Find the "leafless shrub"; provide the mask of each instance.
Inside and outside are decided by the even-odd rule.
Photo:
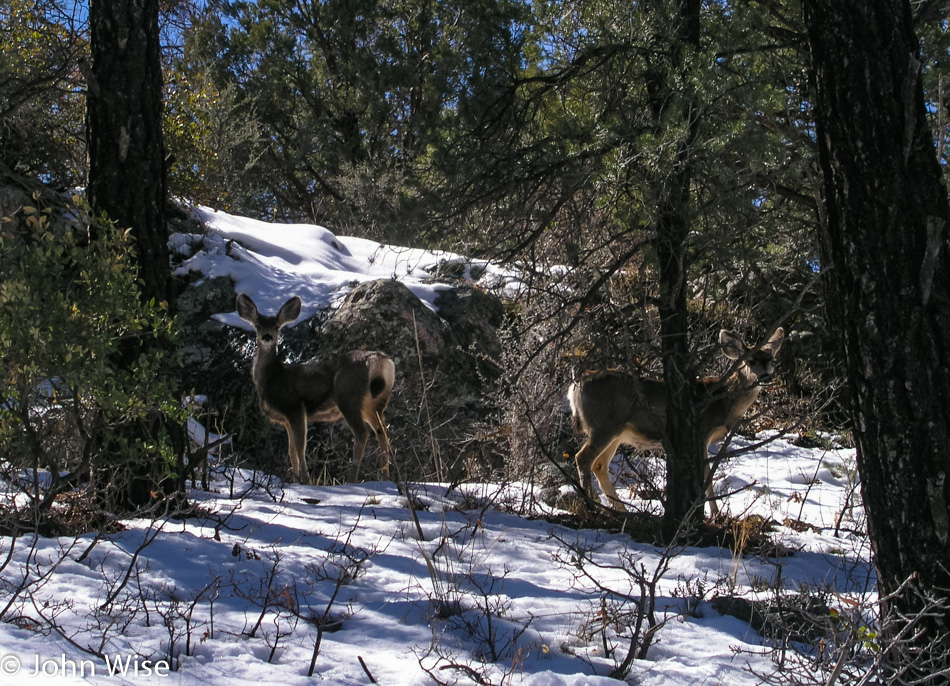
[[[771,640],[774,645],[765,650],[776,665],[773,671],[752,670],[762,683],[778,686],[833,686],[837,684],[905,686],[946,683],[950,675],[950,656],[946,649],[946,637],[941,635],[924,636],[924,626],[946,615],[950,606],[946,599],[921,590],[912,576],[890,596],[879,599],[866,595],[859,600],[817,588],[802,601],[795,603],[801,608],[793,614],[794,622],[771,627],[773,633],[778,626],[783,631]],[[904,594],[912,595],[919,610],[911,615],[903,614],[893,601]]]
[[[339,630],[345,616],[340,614],[335,608],[339,593],[343,587],[351,583],[361,574],[364,567],[378,551],[368,551],[352,546],[352,536],[358,527],[362,512],[348,530],[344,541],[330,550],[324,564],[311,568],[308,572],[307,578],[316,581],[333,581],[333,587],[326,601],[322,612],[311,611],[310,620],[316,627],[317,634],[307,675],[313,677],[325,632]]]
[[[644,555],[626,548],[619,552],[616,563],[608,564],[597,561],[594,548],[578,541],[562,540],[563,550],[556,562],[573,570],[577,583],[597,594],[597,599],[591,603],[592,609],[578,629],[578,635],[585,644],[596,641],[605,656],[614,660],[614,666],[608,676],[622,680],[629,676],[634,659],[646,659],[657,634],[670,619],[681,615],[691,606],[678,604],[670,607],[661,607],[658,603],[658,588],[676,553],[676,549],[671,547],[662,551],[656,561],[647,563]],[[622,571],[627,581],[627,588],[606,585],[601,579],[603,571]]]
[[[482,563],[475,546],[485,510],[474,510],[462,527],[453,530],[443,521],[441,537],[427,544],[420,540],[420,550],[426,563],[430,581],[429,602],[432,637],[428,648],[416,651],[420,666],[437,684],[444,685],[468,681],[499,686],[508,682],[519,669],[529,652],[541,644],[531,629],[533,617],[518,614],[511,599],[505,592],[508,569],[499,570]]]

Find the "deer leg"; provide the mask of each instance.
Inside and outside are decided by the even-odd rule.
[[[587,441],[576,455],[576,459],[581,486],[585,493],[594,501],[595,497],[591,475],[596,476],[602,492],[609,497],[612,508],[618,505],[623,507],[609,478],[609,464],[615,454],[621,439],[618,437],[605,444],[596,438],[588,437]]]
[[[592,481],[592,466],[595,459],[603,448],[596,446],[589,437],[575,457],[581,489],[589,498],[593,499],[594,495]]]
[[[302,406],[298,412],[288,418],[286,426],[288,437],[291,468],[297,481],[307,486],[310,482],[306,461],[307,420],[305,410]]]
[[[609,506],[620,511],[627,511],[626,507],[619,498],[610,477],[609,466],[619,447],[621,439],[618,437],[608,445],[606,449],[600,453],[594,461],[592,466],[593,474],[597,479],[601,490],[607,498]]]
[[[369,434],[364,412],[365,398],[338,398],[337,403],[340,411],[346,423],[354,437],[354,444],[353,457],[348,476],[348,482],[356,482],[359,477],[360,468]]]
[[[709,504],[710,512],[710,517],[714,519],[718,517],[720,512],[716,498],[713,483],[713,471],[711,465],[707,462],[705,466],[704,475],[706,486],[706,498]]]
[[[350,473],[348,481],[355,482],[359,479],[360,468],[368,438],[369,433],[365,423],[361,417],[359,422],[347,422],[354,436],[354,447],[353,456]]]
[[[288,456],[291,475],[293,479],[298,479],[296,463],[297,465],[296,451],[295,434],[290,422],[288,420],[284,425],[288,441]]]
[[[374,432],[380,451],[378,466],[378,471],[381,478],[389,478],[389,464],[391,457],[391,446],[389,441],[384,418],[381,410],[374,410],[369,416],[369,423]]]

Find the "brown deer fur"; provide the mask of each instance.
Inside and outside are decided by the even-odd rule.
[[[376,351],[356,350],[344,353],[331,360],[301,364],[284,364],[279,358],[277,348],[280,328],[298,318],[302,304],[299,297],[293,297],[282,306],[276,316],[262,316],[249,296],[240,293],[237,297],[237,310],[240,316],[254,326],[257,334],[257,347],[252,368],[252,379],[259,398],[262,411],[267,418],[285,428],[288,438],[291,467],[296,479],[303,484],[309,483],[305,452],[308,422],[333,422],[344,419],[355,437],[350,480],[357,480],[370,429],[374,433],[380,448],[379,475],[388,476],[390,448],[385,426],[384,412],[389,401],[394,381],[394,364],[386,354]]]
[[[620,444],[632,445],[637,450],[660,449],[665,435],[667,394],[663,381],[638,378],[622,372],[600,372],[572,385],[568,394],[573,414],[587,438],[576,457],[581,486],[590,498],[594,496],[591,474],[595,476],[610,505],[617,509],[625,509],[609,477],[609,465]],[[770,380],[774,373],[773,361],[783,341],[784,332],[779,328],[768,341],[758,348],[750,349],[739,338],[725,330],[721,331],[719,340],[726,357],[740,361],[731,374],[725,378],[697,379],[705,388],[707,400],[700,412],[701,432],[707,446],[723,439],[757,398],[761,384]],[[707,465],[707,493],[712,516],[719,514]]]

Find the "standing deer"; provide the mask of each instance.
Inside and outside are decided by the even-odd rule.
[[[615,509],[626,510],[610,480],[609,465],[620,444],[632,445],[637,450],[661,449],[666,427],[666,391],[663,381],[636,378],[623,372],[598,372],[582,381],[573,383],[569,391],[569,400],[573,414],[588,437],[576,455],[581,486],[590,498],[594,497],[591,471],[595,475],[602,491]],[[784,339],[784,329],[778,329],[768,342],[757,348],[750,349],[736,336],[725,330],[720,331],[719,341],[723,353],[727,358],[740,361],[726,378],[697,379],[704,389],[706,399],[699,416],[701,435],[705,437],[705,447],[722,440],[757,398],[761,384],[769,381],[774,373],[773,361]],[[712,516],[718,515],[708,462],[706,468],[707,495]]]
[[[261,315],[252,299],[244,294],[239,294],[236,301],[238,314],[254,326],[257,334],[257,347],[252,368],[252,377],[264,415],[272,421],[283,426],[287,432],[291,467],[295,477],[302,484],[310,483],[305,454],[308,422],[333,422],[344,419],[355,437],[350,480],[357,480],[369,433],[367,426],[372,429],[380,448],[379,471],[381,476],[388,476],[390,449],[383,414],[390,398],[394,380],[394,363],[385,353],[375,351],[353,350],[330,360],[303,364],[284,364],[278,357],[277,347],[280,328],[298,318],[302,301],[296,296],[287,301],[274,316]]]

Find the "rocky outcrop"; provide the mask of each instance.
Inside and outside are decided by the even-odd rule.
[[[426,363],[441,360],[450,344],[451,334],[447,322],[421,302],[406,286],[396,280],[378,280],[359,284],[343,300],[337,309],[330,311],[328,320],[321,327],[329,348],[338,349],[363,347],[382,350],[392,356],[399,369],[418,362],[419,354]]]
[[[498,330],[502,322],[502,305],[497,298],[470,286],[445,287],[436,300],[438,314],[426,306],[402,283],[391,279],[361,283],[349,294],[321,327],[328,349],[340,350],[364,347],[382,350],[394,358],[397,368],[397,378],[403,379],[406,386],[401,390],[412,398],[426,386],[440,406],[455,408],[478,405],[485,390],[485,384],[498,376],[497,361],[501,352]]]
[[[501,302],[495,297],[468,285],[447,286],[436,299],[438,314],[421,302],[405,285],[393,280],[381,280],[359,284],[321,326],[318,335],[327,350],[342,350],[362,347],[381,350],[390,355],[396,363],[396,384],[388,416],[392,443],[402,457],[403,478],[453,479],[463,471],[470,445],[493,410],[491,392],[500,372],[498,363],[501,347],[498,331],[502,323],[503,311]]]

